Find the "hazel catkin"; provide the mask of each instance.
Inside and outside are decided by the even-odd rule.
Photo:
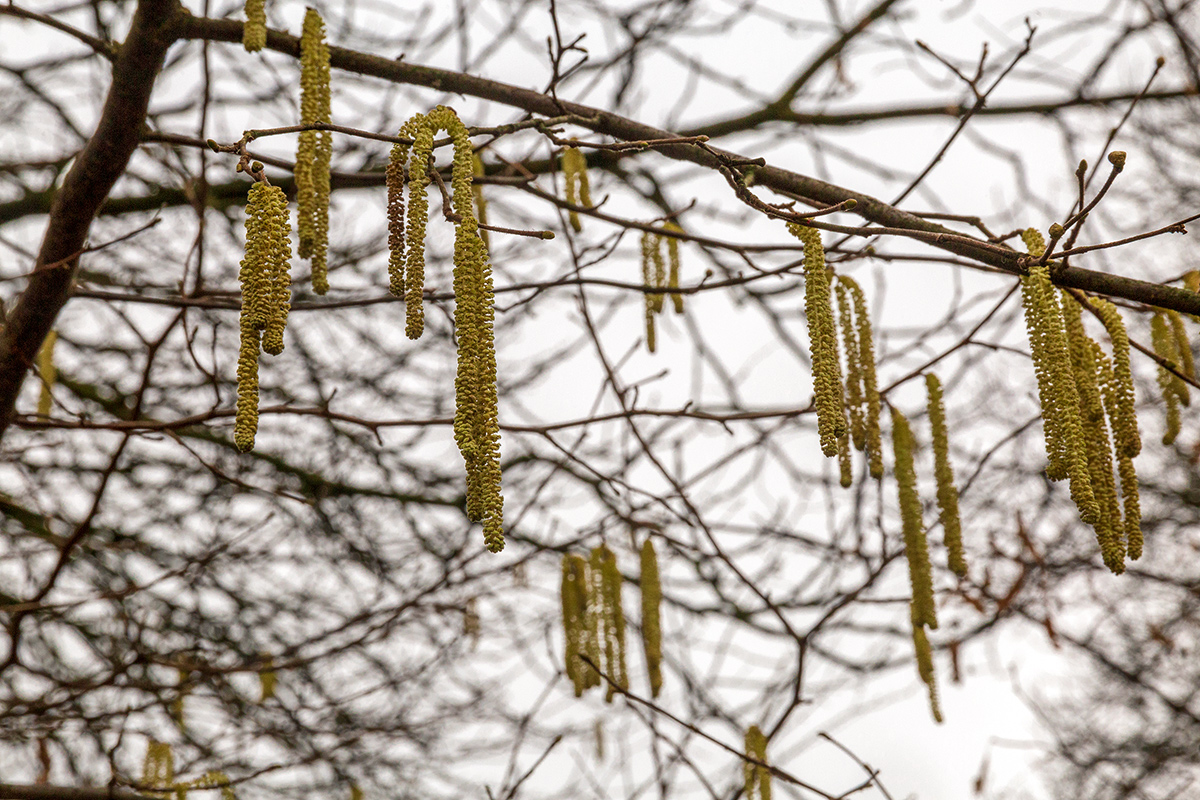
[[[658,698],[662,685],[662,664],[660,607],[662,594],[657,556],[652,540],[648,536],[640,549],[641,570],[640,574],[641,588],[642,630],[643,646],[652,698]]]
[[[57,374],[53,354],[57,339],[57,331],[51,330],[47,335],[38,351],[37,358],[37,368],[40,381],[40,389],[37,410],[37,416],[41,418],[49,418],[53,405],[52,389],[57,379]]]
[[[748,800],[771,800],[771,773],[767,763],[767,739],[757,725],[748,727],[745,736],[745,751],[747,758],[743,764],[744,782],[744,797]]]
[[[812,369],[819,436],[822,452],[827,458],[838,454],[838,440],[848,429],[842,394],[842,387],[835,326],[831,304],[831,280],[827,269],[819,230],[790,221],[787,225],[789,231],[805,245],[805,311],[808,321],[812,358]]]
[[[328,291],[327,265],[329,204],[330,196],[330,166],[332,150],[332,137],[329,131],[304,130],[300,133],[296,161],[296,176],[298,211],[298,256],[311,259],[312,284],[314,293],[322,295]],[[316,9],[307,8],[301,38],[301,124],[331,123],[330,54],[324,35],[324,23]]]
[[[265,0],[245,0],[244,11],[246,18],[243,29],[243,47],[248,52],[256,52],[261,50],[265,47],[267,36],[265,5]]]
[[[928,396],[928,412],[931,428],[935,464],[934,468],[937,487],[937,503],[939,508],[948,555],[948,566],[960,579],[967,576],[967,568],[963,548],[961,525],[958,503],[958,492],[949,458],[948,434],[941,383],[935,374],[927,373],[925,377]]]
[[[912,593],[911,614],[914,626],[926,626],[935,630],[938,626],[932,581],[931,567],[925,530],[922,518],[921,502],[917,492],[914,459],[915,444],[909,424],[904,415],[893,407],[892,411],[894,470]]]

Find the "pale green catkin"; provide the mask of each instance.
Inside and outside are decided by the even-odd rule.
[[[1062,293],[1062,304],[1074,382],[1076,386],[1089,472],[1089,479],[1100,514],[1093,525],[1106,566],[1117,575],[1124,571],[1125,548],[1121,539],[1122,525],[1120,504],[1118,500],[1112,462],[1112,448],[1102,402],[1099,370],[1095,357],[1096,343],[1087,336],[1083,326],[1080,306],[1070,294]]]
[[[827,458],[838,455],[838,438],[848,431],[848,426],[843,401],[843,392],[837,348],[837,336],[831,304],[831,279],[827,268],[819,230],[796,223],[788,222],[788,230],[805,245],[805,312],[808,320],[815,401],[818,421],[818,431],[822,452]]]
[[[1142,553],[1143,539],[1140,527],[1141,512],[1138,480],[1132,458],[1120,449],[1119,440],[1115,435],[1119,407],[1123,402],[1121,382],[1115,375],[1114,367],[1098,343],[1093,341],[1091,345],[1105,407],[1117,443],[1116,452],[1118,476],[1120,480],[1123,509],[1123,520],[1122,527],[1125,538],[1125,546],[1130,560],[1137,560]]]
[[[1187,405],[1190,400],[1188,389],[1181,379],[1160,364],[1158,370],[1158,380],[1166,405],[1166,425],[1162,441],[1165,446],[1174,443],[1181,429],[1180,404]],[[1151,319],[1151,329],[1153,349],[1158,356],[1178,369],[1180,364],[1178,345],[1165,314],[1157,311]]]
[[[1114,438],[1119,452],[1125,456],[1132,458],[1139,454],[1142,446],[1135,411],[1135,394],[1130,362],[1130,343],[1123,320],[1115,305],[1105,299],[1092,297],[1088,301],[1105,326],[1112,344],[1113,396],[1108,409]]]
[[[588,654],[588,562],[581,555],[565,554],[562,561],[562,581],[561,594],[565,647],[564,663],[566,672],[573,684],[575,696],[580,697],[589,685],[587,678],[590,670],[578,656]]]
[[[863,370],[860,361],[861,348],[858,335],[858,329],[853,318],[850,288],[840,275],[837,282],[838,320],[841,330],[846,364],[845,403],[849,418],[849,427],[855,448],[863,450],[866,446],[865,406],[863,388]]]
[[[881,401],[877,385],[872,327],[864,293],[858,283],[848,276],[838,275],[838,284],[847,288],[853,301],[854,317],[857,334],[858,351],[853,357],[861,377],[862,401],[865,405],[863,416],[866,452],[868,456],[869,474],[877,480],[883,479],[883,465],[880,418],[881,410]],[[849,352],[846,359],[851,360]]]
[[[680,242],[677,237],[665,237],[667,245],[669,269],[668,286],[675,291],[670,294],[675,314],[682,314],[684,310],[684,301],[683,294],[678,291],[680,287],[680,259],[679,248]],[[670,221],[664,224],[664,230],[679,233],[684,232],[676,222]]]
[[[926,373],[926,382],[928,397],[928,412],[931,426],[937,488],[937,502],[940,512],[948,558],[948,566],[960,579],[967,576],[967,567],[964,554],[958,500],[958,491],[954,482],[953,470],[949,460],[948,433],[940,381],[934,373]]]
[[[314,293],[322,295],[328,291],[327,262],[330,189],[330,166],[332,151],[332,134],[328,131],[301,131],[297,152],[295,176],[297,187],[298,217],[298,257],[311,259],[312,284]],[[317,10],[307,8],[301,38],[301,124],[331,123],[330,54],[325,38],[324,24]]]
[[[606,693],[606,701],[611,702],[617,692],[617,688],[628,689],[628,680],[626,663],[625,624],[621,593],[623,579],[619,571],[614,553],[605,545],[601,545],[593,554],[592,568],[599,571],[598,583],[603,596],[604,617],[603,622],[603,642],[605,670],[610,680]]]
[[[892,408],[894,467],[912,594],[911,613],[914,626],[926,626],[935,630],[938,626],[932,582],[931,567],[920,499],[917,492],[914,459],[915,444],[909,424],[903,414]]]
[[[1079,408],[1079,401],[1072,370],[1061,303],[1046,266],[1033,265],[1021,280],[1025,318],[1041,400],[1048,459],[1047,476],[1054,480],[1069,478],[1071,495],[1084,522],[1094,524],[1099,518],[1099,509],[1090,484],[1086,451]]]
[[[1182,316],[1174,310],[1167,310],[1166,313],[1176,341],[1176,348],[1180,356],[1180,362],[1181,372],[1186,376],[1194,380],[1196,378],[1194,357],[1189,337],[1184,326]]]
[[[650,232],[643,232],[641,239],[641,259],[643,284],[648,289],[658,287],[655,256],[657,255],[658,263],[661,266],[661,254],[659,250],[660,243],[658,235]],[[654,317],[661,307],[661,295],[648,291],[644,291],[644,312],[647,349],[653,354],[656,350],[656,330]]]
[[[592,206],[588,179],[586,158],[577,148],[569,147],[564,150],[562,157],[562,169],[565,185],[565,201],[572,206]],[[568,221],[574,231],[580,232],[582,228],[577,210],[571,209],[568,213]]]
[[[642,637],[652,698],[658,698],[662,685],[661,614],[660,610],[662,593],[656,552],[652,540],[648,537],[641,547],[640,556],[641,563]]]
[[[53,399],[52,390],[57,378],[57,370],[54,362],[53,355],[58,333],[52,329],[47,335],[37,354],[37,366],[39,377],[41,382],[37,412],[38,417],[49,418],[53,405]]]

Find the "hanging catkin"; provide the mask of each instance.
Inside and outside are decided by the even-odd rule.
[[[902,525],[912,593],[911,616],[915,626],[923,625],[935,630],[938,626],[932,583],[931,567],[925,530],[922,518],[921,502],[917,492],[914,459],[914,441],[908,421],[899,411],[892,408],[894,467]]]
[[[314,293],[322,295],[328,292],[327,263],[332,137],[329,131],[304,130],[299,134],[295,172],[298,208],[298,257],[311,259],[312,285]],[[301,124],[331,123],[330,54],[326,41],[324,24],[317,10],[307,8],[301,38]]]
[[[758,726],[750,726],[745,733],[745,753],[748,758],[743,762],[744,788],[744,797],[748,800],[771,800],[771,773],[768,766],[766,750],[767,744],[766,738]]]
[[[256,52],[261,50],[265,47],[267,36],[265,5],[265,0],[246,0],[244,4],[244,11],[246,18],[243,30],[243,47],[248,52]]]
[[[826,265],[820,233],[817,229],[790,222],[786,225],[789,231],[805,245],[805,312],[808,320],[815,401],[818,420],[818,431],[822,453],[827,457],[838,455],[838,438],[849,430],[843,405],[841,374],[837,350],[837,339],[831,303],[831,280]]]
[[[937,502],[940,513],[950,569],[961,578],[967,576],[967,567],[963,550],[961,523],[958,504],[958,492],[949,458],[948,432],[945,416],[941,383],[935,374],[929,373],[925,375],[928,397],[928,413],[931,425],[937,489]]]
[[[660,606],[662,593],[656,552],[652,540],[647,538],[640,551],[641,561],[642,637],[652,698],[658,698],[662,685],[661,663],[662,659]]]

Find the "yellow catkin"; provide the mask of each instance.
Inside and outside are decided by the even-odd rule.
[[[322,295],[328,291],[327,265],[330,164],[332,151],[332,139],[330,131],[301,131],[296,160],[296,174],[298,210],[298,256],[311,259],[312,285],[315,293]],[[301,38],[301,124],[331,123],[330,66],[329,49],[324,37],[324,24],[317,10],[307,8]]]
[[[894,467],[906,554],[912,591],[911,612],[914,625],[923,625],[935,630],[938,626],[932,583],[931,567],[920,499],[917,491],[914,458],[915,445],[910,426],[903,414],[892,408]]]
[[[1176,348],[1180,357],[1180,371],[1186,376],[1194,380],[1196,376],[1194,357],[1190,341],[1180,314],[1173,310],[1167,310],[1166,314],[1176,341]]]
[[[408,214],[405,238],[407,248],[405,270],[406,334],[411,339],[418,339],[424,331],[424,314],[423,303],[425,256],[425,238],[428,222],[428,199],[427,190],[430,180],[428,176],[429,161],[433,150],[434,131],[425,116],[418,114],[412,120],[412,136],[414,140],[408,169],[409,175]]]
[[[246,18],[243,30],[243,45],[245,50],[249,52],[256,52],[261,50],[265,47],[267,34],[265,7],[265,0],[247,0],[244,4],[244,11]]]
[[[1135,411],[1135,394],[1130,362],[1130,343],[1123,320],[1115,305],[1105,299],[1089,297],[1089,303],[1103,322],[1112,344],[1113,393],[1111,401],[1106,399],[1112,429],[1118,452],[1130,458],[1136,457],[1142,448]]]
[[[564,665],[567,676],[572,682],[576,698],[581,696],[588,686],[587,675],[590,670],[577,656],[588,654],[587,642],[588,630],[588,563],[582,556],[567,553],[562,559],[562,573],[561,594],[565,649]]]
[[[744,785],[744,797],[748,800],[771,800],[771,775],[766,755],[767,741],[759,726],[750,726],[745,733],[745,751],[747,758],[743,765]]]
[[[439,105],[425,117],[425,123],[416,136],[409,170],[412,187],[423,187],[410,195],[410,217],[419,195],[424,199],[425,165],[431,152],[434,132],[444,129],[453,141],[453,159],[451,179],[452,207],[459,220],[455,232],[454,259],[455,323],[458,345],[454,434],[466,467],[468,516],[473,520],[482,522],[485,546],[494,553],[504,548],[496,358],[494,336],[494,284],[486,246],[481,238],[473,202],[473,151],[466,127],[451,108]],[[418,245],[410,226],[408,270],[409,310],[413,307],[414,263],[412,257]]]
[[[166,789],[172,786],[174,779],[174,765],[172,749],[169,744],[152,739],[148,743],[143,765],[141,785],[158,789]]]
[[[258,181],[249,188],[246,209],[246,249],[239,273],[242,295],[240,330],[241,340],[237,373],[238,397],[235,421],[235,445],[244,452],[252,449],[258,420],[258,365],[260,345],[269,343],[274,354],[283,350],[283,332],[287,314],[288,260],[290,256],[289,227],[286,198],[280,188]],[[269,338],[266,342],[261,336],[264,330]]]
[[[1138,560],[1142,551],[1143,539],[1140,527],[1141,514],[1138,481],[1132,457],[1122,452],[1115,434],[1117,423],[1117,412],[1123,400],[1119,383],[1115,376],[1113,366],[1098,343],[1092,341],[1091,345],[1102,395],[1110,426],[1114,432],[1114,438],[1117,442],[1115,449],[1118,476],[1120,481],[1123,510],[1122,528],[1125,538],[1125,546],[1130,560]]]
[[[848,431],[848,426],[842,397],[843,391],[837,349],[837,340],[831,303],[831,280],[827,268],[819,229],[788,222],[788,230],[805,245],[805,310],[809,328],[815,401],[818,420],[818,431],[822,452],[827,458],[838,454],[838,438]]]
[[[1164,445],[1173,444],[1181,428],[1180,407],[1181,402],[1186,406],[1190,398],[1186,385],[1175,375],[1160,364],[1158,368],[1157,378],[1166,404],[1166,426],[1162,440]],[[1158,356],[1178,369],[1180,361],[1177,344],[1165,314],[1157,311],[1151,319],[1151,329],[1153,348]]]
[[[656,233],[644,232],[641,238],[641,256],[643,284],[647,289],[644,293],[644,312],[646,332],[646,339],[648,350],[652,353],[656,351],[656,333],[654,316],[657,312],[661,301],[661,296],[647,290],[657,287],[655,267],[655,257],[657,253],[660,265],[662,256],[659,252],[659,238]]]
[[[409,155],[410,145],[396,142],[391,149],[385,175],[387,194],[388,240],[389,256],[388,266],[389,274],[389,291],[394,297],[405,297],[405,234],[404,171]],[[406,135],[402,128],[401,135]]]
[[[277,675],[274,668],[273,658],[268,655],[264,655],[262,665],[258,672],[260,684],[260,703],[266,702],[275,697],[277,681]]]
[[[621,596],[622,578],[617,565],[615,555],[605,544],[593,549],[591,558],[592,586],[600,598],[600,610],[597,621],[599,645],[602,653],[602,668],[608,678],[606,696],[606,701],[611,702],[617,692],[617,688],[628,689],[628,684],[625,653],[624,618]]]
[[[588,181],[586,159],[578,149],[573,147],[568,147],[563,152],[561,161],[565,187],[565,199],[568,204],[574,206],[591,206],[590,189]],[[580,232],[582,228],[577,211],[573,210],[568,210],[568,217],[569,223],[574,231]]]
[[[1074,381],[1077,391],[1081,422],[1088,463],[1089,479],[1100,514],[1093,525],[1106,566],[1116,574],[1123,572],[1125,551],[1121,536],[1122,530],[1121,510],[1113,472],[1112,447],[1102,401],[1102,372],[1096,361],[1097,344],[1087,336],[1083,326],[1080,305],[1068,294],[1062,293],[1062,304]]]
[[[872,327],[864,293],[858,283],[848,276],[838,276],[839,287],[845,285],[853,301],[855,323],[857,330],[858,353],[853,356],[861,377],[862,400],[865,404],[864,417],[865,448],[868,455],[869,472],[872,477],[878,480],[883,477],[883,466],[880,419],[881,401],[877,385]],[[847,354],[848,362],[852,355]]]
[[[53,357],[53,353],[57,339],[57,331],[51,330],[47,335],[40,348],[37,355],[37,368],[41,383],[37,413],[38,417],[49,418],[53,405],[52,389],[57,379],[57,371]]]
[[[657,698],[661,690],[662,684],[661,620],[660,616],[661,594],[661,586],[656,552],[652,540],[647,538],[640,550],[641,566],[640,579],[641,585],[642,637],[652,698]]]
[[[928,413],[931,426],[937,489],[937,503],[939,508],[948,555],[948,566],[960,578],[967,576],[967,567],[964,554],[958,500],[958,491],[955,484],[953,470],[949,460],[948,433],[940,381],[935,374],[929,373],[925,376],[928,398]]]
[[[1051,282],[1048,267],[1035,265],[1029,268],[1029,274],[1021,278],[1023,304],[1027,329],[1041,401],[1048,460],[1047,475],[1052,481],[1069,477],[1071,495],[1084,522],[1094,524],[1099,517],[1099,509],[1091,488],[1078,399],[1067,342],[1063,313],[1058,294]]]
[[[182,786],[176,784],[175,790],[177,800],[185,793],[185,789],[220,789],[222,800],[236,800],[236,795],[228,775],[220,771],[209,771],[200,777]]]
[[[480,226],[488,225],[487,202],[482,183],[477,180],[472,183],[472,192],[475,204],[476,217]],[[472,158],[473,176],[479,179],[487,174],[480,155],[476,152]],[[490,243],[488,231],[481,227],[479,233],[485,245],[490,247]]]
[[[931,647],[924,628],[914,623],[913,628],[913,637],[918,673],[928,689],[931,711],[934,720],[939,724],[943,722],[938,695]]]
[[[864,450],[866,445],[865,407],[863,389],[863,372],[860,360],[861,347],[858,338],[858,329],[853,318],[851,292],[848,284],[840,275],[836,285],[839,322],[846,362],[845,403],[849,418],[849,427],[855,449]]]
[[[684,309],[684,299],[682,294],[678,291],[680,287],[680,268],[679,239],[673,237],[665,237],[667,246],[669,270],[667,285],[675,291],[670,295],[674,310],[676,314],[682,314]],[[680,233],[684,232],[679,225],[672,221],[664,225],[664,230]]]

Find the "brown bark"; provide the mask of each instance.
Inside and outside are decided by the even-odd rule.
[[[71,285],[95,215],[136,149],[155,79],[161,69],[167,48],[175,39],[173,28],[183,10],[177,0],[141,0],[114,66],[112,83],[96,130],[75,161],[52,201],[46,231],[31,277],[0,332],[0,437],[15,416],[15,402],[25,377],[43,341],[68,297]]]

